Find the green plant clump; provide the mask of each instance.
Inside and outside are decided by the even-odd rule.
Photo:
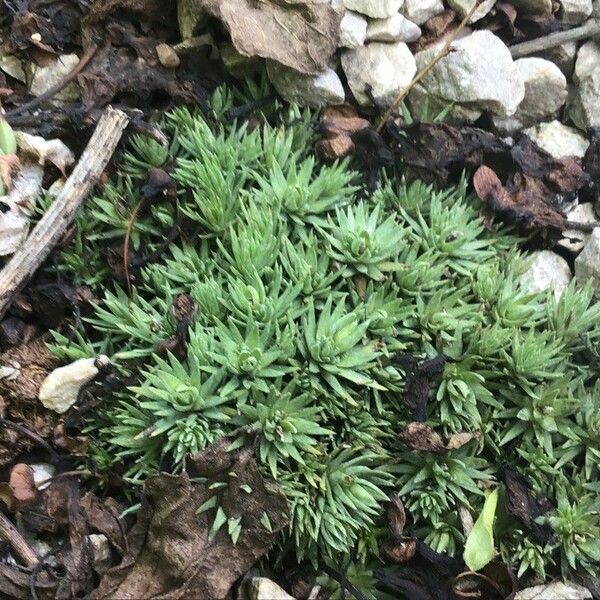
[[[534,493],[546,496],[557,507],[543,518],[554,534],[549,544],[540,547],[518,521],[498,510],[495,548],[522,573],[598,573],[600,522],[597,479],[600,450],[600,391],[594,357],[600,331],[600,306],[593,303],[591,288],[570,285],[560,300],[526,292],[519,283],[527,259],[516,250],[518,238],[500,226],[485,227],[464,183],[443,192],[419,182],[397,185],[388,182],[371,195],[360,189],[360,177],[344,162],[321,166],[312,155],[312,117],[293,108],[255,129],[224,118],[232,97],[221,90],[213,98],[214,120],[181,108],[166,116],[164,124],[170,147],[137,137],[123,158],[121,173],[92,200],[80,218],[73,248],[64,253],[61,268],[94,289],[109,288],[73,343],[57,332],[54,348],[65,360],[107,352],[122,372],[137,377],[138,384],[106,401],[104,413],[91,424],[97,461],[138,483],[157,469],[180,470],[184,456],[246,426],[258,435],[257,454],[266,474],[276,479],[290,502],[291,524],[280,540],[280,551],[315,563],[345,557],[363,566],[377,560],[377,540],[384,533],[383,508],[390,491],[399,493],[417,535],[436,551],[461,554],[466,544],[457,509],[466,507],[476,520],[506,458],[532,482]],[[413,419],[404,397],[406,378],[399,355],[409,354],[420,360],[444,354],[449,360],[427,406],[427,423],[444,437],[459,432],[481,433],[477,439],[441,455],[409,450],[397,435]],[[169,169],[177,185],[176,197],[154,198],[139,211],[145,177],[153,166]],[[127,234],[131,262],[144,265],[131,270],[131,290],[112,282]],[[194,308],[183,351],[176,351],[180,323],[175,306],[184,297]],[[179,234],[166,250],[163,242],[175,229]],[[215,523],[224,525],[228,517],[219,507]],[[229,525],[236,538],[244,520]]]

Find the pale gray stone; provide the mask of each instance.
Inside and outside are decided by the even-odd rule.
[[[588,281],[592,281],[595,291],[595,296],[600,297],[600,228],[595,228],[592,232],[587,240],[583,249],[575,260],[575,276],[579,283],[584,284]]]
[[[39,490],[43,490],[49,486],[56,472],[56,466],[46,463],[34,463],[29,465],[32,470],[35,487]]]
[[[591,127],[600,126],[600,43],[588,40],[580,49],[577,56],[573,78],[576,84],[576,88],[569,100],[569,115],[574,124],[580,128],[585,130]]]
[[[0,45],[0,70],[17,80],[26,84],[27,78],[23,65],[23,62],[16,57],[17,56],[3,54]]]
[[[366,15],[373,18],[386,18],[398,12],[403,4],[403,0],[343,0],[344,4],[346,8]]]
[[[574,253],[581,251],[589,237],[591,233],[575,229],[566,229],[562,232],[563,238],[557,243],[561,246]],[[567,220],[576,223],[594,223],[598,221],[592,202],[587,202],[578,205],[567,214]]]
[[[600,43],[590,40],[583,44],[578,50],[573,77],[576,82],[581,82],[594,73],[600,66]]]
[[[495,34],[482,29],[452,43],[451,51],[438,62],[420,82],[429,94],[443,101],[466,105],[471,110],[488,110],[495,115],[505,117],[513,115],[524,97],[525,87],[522,75],[513,60],[507,47]],[[419,70],[429,63],[439,50],[439,44],[415,55]]]
[[[464,18],[470,11],[477,0],[447,0],[448,5],[458,14],[460,18]],[[469,23],[473,23],[478,21],[484,17],[489,13],[496,3],[496,0],[484,0],[475,11],[469,20]]]
[[[573,128],[563,124],[557,120],[552,121],[539,124],[529,128],[524,131],[534,142],[549,153],[555,158],[559,158],[571,156],[583,157],[590,143],[579,132],[579,131]]]
[[[370,21],[367,28],[366,37],[368,41],[389,42],[403,42],[408,43],[416,41],[422,34],[420,27],[399,13],[398,13],[387,19],[378,19]]]
[[[266,577],[254,577],[250,580],[249,589],[249,596],[250,600],[294,600],[294,598],[288,594],[282,588]]]
[[[29,91],[32,95],[37,96],[42,94],[64,79],[64,77],[78,64],[79,60],[77,54],[60,55],[56,60],[45,66],[35,66],[33,71],[31,83]],[[51,102],[58,105],[75,101],[79,98],[80,91],[77,83],[71,83],[62,90],[53,96]]]
[[[527,57],[514,61],[525,83],[525,94],[514,115],[508,119],[493,119],[501,134],[511,134],[521,129],[532,125],[544,119],[557,116],[559,110],[565,103],[567,96],[567,81],[565,76],[555,64],[545,59],[534,57]]]
[[[532,253],[529,258],[529,267],[520,277],[520,281],[524,288],[531,292],[543,292],[551,289],[558,300],[573,277],[570,268],[566,260],[557,254],[548,250],[541,250]]]
[[[573,41],[545,50],[537,55],[554,63],[569,80],[574,72],[575,62],[577,54],[577,42]]]
[[[468,106],[455,103],[451,105],[448,100],[433,95],[427,92],[422,85],[416,84],[411,90],[408,96],[407,100],[413,114],[416,118],[426,120],[431,120],[444,110],[446,113],[445,122],[449,124],[459,125],[468,122],[474,122],[481,116],[482,111]]]
[[[439,14],[444,11],[445,7],[441,0],[405,0],[402,12],[407,18],[418,25],[422,25],[424,23],[430,18]]]
[[[515,596],[514,600],[585,600],[592,599],[592,595],[587,589],[572,583],[555,582],[547,585],[541,585],[525,589],[518,592]]]
[[[339,77],[333,69],[329,69],[323,73],[315,76],[302,74],[295,70],[274,61],[267,61],[267,73],[269,78],[279,95],[290,102],[316,107],[332,104],[344,103],[345,97],[343,86]]]
[[[38,395],[39,399],[44,407],[61,414],[67,411],[77,400],[81,387],[91,381],[99,373],[98,361],[108,363],[108,358],[104,356],[94,358],[81,358],[67,365],[54,369],[42,382]]]
[[[340,23],[340,31],[339,46],[347,48],[355,48],[363,45],[367,35],[367,19],[361,14],[351,11],[346,11]]]
[[[372,95],[379,108],[390,106],[400,91],[409,84],[416,72],[415,60],[406,44],[402,42],[392,43],[384,43],[374,42],[365,46],[343,52],[341,58],[342,66],[348,80],[349,87],[357,101],[362,105],[370,104],[370,98],[365,92],[366,88],[370,85]]]
[[[91,534],[87,536],[92,550],[93,562],[93,567],[97,574],[101,576],[113,566],[112,552],[108,538],[103,534]]]
[[[564,23],[574,25],[580,24],[588,18],[591,14],[593,9],[592,0],[559,0],[561,7],[559,14],[560,18]]]

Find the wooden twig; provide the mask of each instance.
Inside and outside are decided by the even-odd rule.
[[[0,273],[0,319],[4,316],[13,299],[51,252],[72,222],[78,209],[97,181],[111,158],[116,147],[128,122],[128,116],[120,110],[109,107],[102,116],[80,160],[55,200],[33,230],[23,245],[13,256]]]
[[[379,132],[387,121],[398,108],[402,102],[407,96],[410,91],[437,63],[442,58],[446,55],[451,45],[467,24],[479,5],[479,1],[477,0],[468,12],[463,18],[456,29],[450,34],[437,54],[433,57],[431,61],[424,66],[413,78],[409,83],[396,97],[390,106],[382,116],[376,129]]]
[[[542,37],[510,46],[509,49],[513,58],[516,59],[549,49],[571,41],[576,41],[600,35],[600,19],[591,19],[581,26],[566,31],[554,32]]]
[[[39,563],[39,558],[35,551],[28,544],[21,534],[9,519],[0,511],[0,537],[8,543],[19,557],[24,562],[27,567],[34,567]]]

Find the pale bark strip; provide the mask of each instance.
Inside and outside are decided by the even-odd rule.
[[[72,222],[77,211],[96,183],[113,154],[116,147],[129,120],[126,114],[109,106],[102,115],[90,140],[78,163],[55,200],[33,230],[23,245],[0,272],[0,319],[4,316],[14,298],[48,256]]]
[[[600,19],[591,19],[584,24],[578,27],[564,31],[555,32],[542,37],[510,46],[509,49],[513,58],[516,59],[549,49],[550,49],[565,43],[590,38],[600,34]]]

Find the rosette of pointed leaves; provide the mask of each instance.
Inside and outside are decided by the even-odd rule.
[[[250,425],[260,433],[259,456],[262,462],[268,466],[274,478],[277,478],[279,460],[287,463],[289,459],[302,464],[306,463],[302,455],[317,455],[321,452],[318,446],[319,436],[332,436],[333,432],[320,426],[322,407],[311,405],[314,400],[309,393],[297,393],[296,385],[292,382],[283,388],[281,381],[269,388],[269,394],[253,393],[252,404],[241,405],[238,411],[242,414],[235,421],[241,425]]]
[[[375,341],[364,345],[363,340],[370,322],[361,320],[359,314],[355,311],[348,312],[344,303],[340,301],[332,310],[333,298],[329,297],[323,306],[318,317],[314,302],[310,298],[306,313],[302,319],[303,334],[300,345],[301,354],[308,362],[308,372],[313,387],[320,390],[325,382],[339,397],[353,402],[351,395],[344,386],[344,381],[348,381],[358,386],[369,386],[378,389],[385,389],[368,375],[369,368],[373,367],[379,355]]]
[[[579,481],[568,483],[564,481],[557,488],[557,509],[550,515],[539,518],[540,522],[549,524],[557,536],[561,557],[561,570],[565,578],[570,567],[573,571],[584,569],[594,576],[597,571],[597,565],[600,560],[600,500],[597,494],[586,491]],[[567,490],[567,485],[571,490],[571,495]]]
[[[285,172],[277,162],[273,164],[267,177],[258,177],[259,191],[258,198],[268,205],[280,205],[291,221],[302,229],[306,224],[315,225],[325,223],[324,215],[335,207],[346,204],[353,193],[358,189],[352,184],[357,175],[348,169],[346,162],[337,162],[330,166],[315,167],[315,157],[308,157],[299,164],[289,164]]]
[[[255,273],[261,274],[273,264],[277,257],[280,237],[279,233],[277,208],[270,210],[251,203],[242,207],[235,226],[230,226],[229,237],[229,249],[218,239],[218,244],[222,254],[236,273],[245,279],[251,279]]]
[[[331,246],[330,254],[333,259],[346,266],[345,276],[358,272],[376,280],[381,280],[385,277],[384,273],[398,269],[399,265],[395,259],[405,238],[405,230],[397,223],[395,214],[390,215],[386,218],[382,218],[380,205],[372,206],[362,201],[345,209],[336,209],[336,219],[330,219],[323,233]]]
[[[322,299],[333,293],[332,288],[340,276],[339,270],[332,268],[329,256],[320,250],[318,240],[312,232],[307,235],[303,236],[298,243],[292,244],[289,239],[284,238],[282,252],[280,256],[280,260],[287,275],[293,283],[300,287],[302,295]]]
[[[222,303],[230,315],[242,323],[251,320],[265,325],[269,323],[281,323],[288,317],[295,319],[302,313],[303,307],[296,300],[300,293],[300,286],[284,282],[281,267],[275,265],[269,283],[265,284],[256,270],[252,274],[249,269],[244,280],[231,275],[226,278],[227,283],[225,287],[227,291],[226,298],[222,298]]]
[[[232,376],[232,386],[257,389],[265,393],[269,393],[269,381],[280,378],[294,369],[289,363],[293,350],[293,336],[289,328],[281,329],[270,324],[261,330],[254,322],[247,323],[243,329],[239,327],[232,320],[228,324],[218,323],[214,331],[215,339],[219,341],[214,348],[210,348],[210,341],[206,337],[206,352],[212,359]]]

